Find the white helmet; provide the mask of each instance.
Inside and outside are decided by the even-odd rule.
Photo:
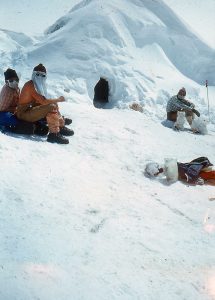
[[[160,168],[158,163],[154,162],[150,162],[146,164],[145,169],[146,174],[150,176],[150,177],[153,176],[157,176],[160,172]]]

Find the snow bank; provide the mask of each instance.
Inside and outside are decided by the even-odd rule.
[[[162,120],[165,116],[165,106],[170,96],[177,93],[178,89],[185,85],[187,93],[203,115],[207,114],[206,91],[203,85],[206,78],[210,86],[214,84],[214,79],[212,72],[214,68],[214,51],[198,39],[175,14],[170,8],[161,1],[111,1],[107,3],[91,0],[81,2],[72,8],[70,12],[56,22],[46,30],[45,35],[33,44],[27,38],[16,33],[3,32],[7,37],[7,46],[12,42],[9,47],[12,54],[6,53],[2,45],[3,69],[10,65],[17,68],[23,75],[21,84],[30,78],[33,67],[40,62],[44,63],[48,69],[50,81],[50,94],[55,95],[63,92],[69,100],[76,102],[80,101],[92,105],[94,87],[100,76],[108,78],[111,89],[111,101],[110,108],[116,106],[122,108],[128,107],[130,102],[136,102],[144,106],[144,112],[152,118]],[[214,98],[214,88],[211,95],[211,115],[213,120],[215,103]],[[70,92],[65,94],[65,90]]]
[[[103,2],[90,0],[91,1],[83,1],[74,7],[68,14],[61,18],[46,30],[46,38],[29,53],[28,60],[32,64],[45,60],[49,70],[71,80],[78,78],[83,78],[86,84],[86,96],[92,99],[94,86],[100,76],[105,76],[115,83],[116,89],[111,98],[114,104],[123,107],[129,102],[133,101],[144,102],[147,106],[152,100],[156,101],[159,94],[170,87],[170,81],[174,90],[187,83],[189,88],[195,90],[199,88],[198,84],[204,84],[205,79],[209,79],[210,85],[215,85],[213,73],[215,66],[215,51],[205,44],[196,36],[185,25],[174,13],[170,8],[161,1],[132,1],[128,0]],[[199,96],[198,102],[202,101]]]
[[[5,30],[1,30],[0,28],[0,61],[1,59],[0,72],[2,74],[9,67],[17,68],[18,72],[21,64],[22,65],[25,60],[25,48],[26,48],[32,45],[32,39],[22,33],[18,33],[11,31]],[[2,76],[1,76],[0,81],[0,82],[2,86],[4,80]]]

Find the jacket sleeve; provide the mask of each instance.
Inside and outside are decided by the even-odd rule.
[[[15,89],[9,88],[6,84],[2,89],[1,93],[0,94],[0,111],[7,111],[14,112],[16,107],[18,103],[18,91],[13,90]]]
[[[183,110],[184,109],[189,110],[187,111],[192,111],[192,110],[195,106],[190,102],[186,100],[181,100],[177,98],[176,97],[174,105],[179,109]]]

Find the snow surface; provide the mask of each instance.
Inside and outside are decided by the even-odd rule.
[[[195,135],[188,132],[175,132],[162,126],[161,122],[165,117],[166,101],[184,85],[187,89],[187,93],[203,116],[207,117],[206,89],[203,85],[205,78],[214,83],[214,50],[202,42],[172,10],[161,1],[93,1],[84,1],[48,28],[44,36],[34,37],[11,31],[10,22],[5,30],[0,30],[0,44],[1,74],[9,65],[22,74],[20,86],[30,78],[33,66],[42,61],[48,68],[49,93],[53,96],[65,95],[67,102],[59,104],[63,114],[72,117],[75,134],[67,146],[48,144],[44,138],[0,134],[0,164],[1,168],[0,201],[1,214],[0,219],[0,300],[29,300],[114,299],[179,300],[184,299],[215,300],[215,200],[215,192],[212,186],[190,186],[177,182],[171,185],[162,179],[151,180],[144,175],[145,164],[151,161],[164,162],[164,158],[173,157],[185,162],[200,156],[206,156],[214,163],[215,88],[210,84],[209,89],[211,116],[208,135]],[[106,76],[111,82],[112,101],[108,110],[98,110],[92,106],[93,88],[100,75]],[[143,113],[129,110],[129,106],[134,100],[143,106]],[[50,10],[54,16],[63,12],[61,7],[58,12],[54,9],[59,2],[53,1]],[[1,1],[1,8],[7,8],[7,3]],[[41,14],[43,24],[45,16]],[[35,10],[36,1],[32,6]]]

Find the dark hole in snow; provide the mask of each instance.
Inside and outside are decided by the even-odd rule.
[[[101,77],[99,81],[97,83],[94,88],[94,96],[93,103],[95,107],[100,108],[104,108],[104,105],[108,103],[109,101],[109,84],[107,80]]]

